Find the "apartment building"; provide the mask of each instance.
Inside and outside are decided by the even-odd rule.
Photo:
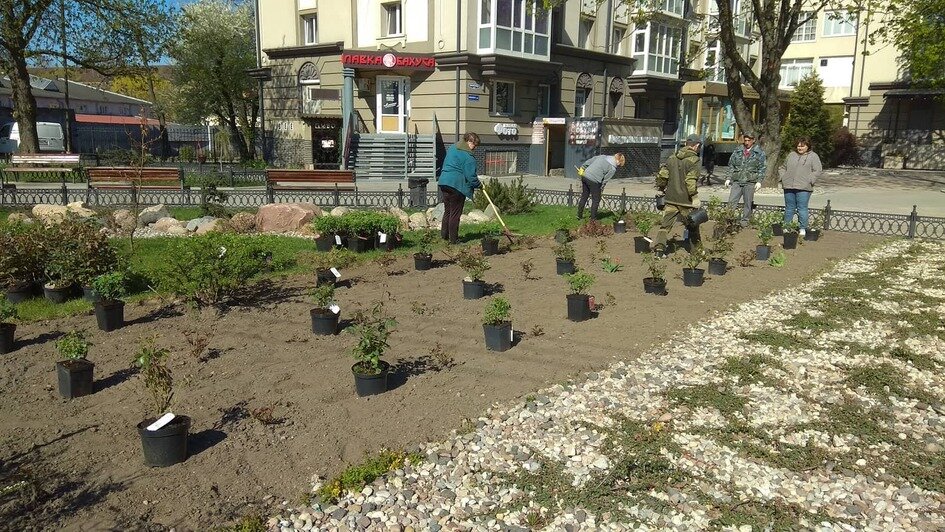
[[[263,67],[252,73],[263,80],[264,105],[274,162],[286,166],[329,166],[344,158],[369,160],[362,152],[402,142],[410,151],[412,143],[437,134],[449,143],[466,130],[478,133],[484,142],[476,154],[482,173],[496,175],[526,172],[543,175],[555,172],[573,173],[572,165],[591,153],[631,152],[631,167],[641,176],[656,169],[662,144],[676,140],[682,53],[688,17],[683,0],[664,0],[663,13],[644,27],[634,28],[621,1],[571,1],[549,13],[531,0],[259,0],[259,20]],[[379,177],[409,176],[410,172],[371,170],[364,174]]]
[[[824,82],[826,104],[843,107],[843,123],[859,138],[863,149],[864,163],[871,166],[890,165],[919,169],[945,169],[945,143],[942,139],[942,132],[945,128],[945,108],[939,99],[941,92],[912,88],[907,81],[909,74],[901,69],[898,50],[891,43],[881,40],[871,43],[867,37],[876,30],[882,19],[867,12],[852,12],[825,10],[806,20],[798,29],[784,55],[781,70],[781,85],[786,89],[793,87],[803,77],[814,70]]]

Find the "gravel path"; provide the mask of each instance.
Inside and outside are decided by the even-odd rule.
[[[945,530],[945,371],[945,244],[898,242],[886,245],[842,263],[803,286],[788,289],[743,305],[687,330],[635,361],[619,362],[577,384],[561,384],[528,396],[522,404],[496,406],[448,441],[423,445],[419,463],[397,469],[356,493],[346,493],[333,503],[317,503],[268,520],[271,530],[556,530],[701,529]],[[316,478],[313,492],[324,482]]]

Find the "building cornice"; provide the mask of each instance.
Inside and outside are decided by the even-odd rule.
[[[452,53],[435,54],[438,67],[443,68],[455,67],[466,68],[479,68],[483,77],[528,78],[557,78],[560,74],[563,65],[557,62],[534,60],[499,54],[485,55],[452,52]]]
[[[338,41],[331,43],[324,43],[312,45],[264,49],[263,52],[271,59],[282,59],[323,56],[341,53],[344,47],[344,42]]]
[[[556,55],[560,55],[568,57],[573,57],[585,60],[591,60],[600,61],[606,63],[624,65],[633,68],[637,62],[635,58],[603,52],[590,50],[562,44],[554,44],[552,47],[552,58]]]
[[[868,105],[869,97],[865,97],[861,96],[862,97],[849,97],[841,98],[844,104],[852,106],[863,106]]]

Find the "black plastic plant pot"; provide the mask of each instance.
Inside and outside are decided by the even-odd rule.
[[[97,324],[99,329],[103,331],[108,332],[121,328],[124,324],[124,310],[125,302],[120,301],[97,301],[94,306]]]
[[[376,235],[375,240],[375,248],[379,250],[386,251],[392,251],[395,249],[397,241],[397,235],[391,234],[387,234],[384,242],[379,241],[381,240],[380,235]]]
[[[478,299],[484,297],[485,293],[485,283],[479,280],[471,281],[463,280],[463,298],[469,300]]]
[[[566,243],[570,240],[570,234],[569,230],[565,229],[558,229],[555,233],[554,239],[557,243],[561,244]]]
[[[491,351],[501,352],[509,350],[511,348],[513,332],[511,321],[505,321],[497,325],[489,324],[484,324],[483,326],[486,348]]]
[[[556,274],[561,275],[571,274],[575,272],[575,266],[574,261],[564,261],[560,259],[556,259]]]
[[[337,277],[332,273],[330,269],[316,269],[316,286],[319,286],[327,284],[333,284],[337,281]]]
[[[365,252],[373,249],[375,240],[371,238],[354,235],[351,235],[347,241],[348,249],[354,252],[359,253]]]
[[[783,249],[796,249],[798,241],[799,232],[788,232],[783,234]]]
[[[482,252],[484,256],[490,256],[499,254],[499,241],[497,238],[489,237],[484,237],[481,241]]]
[[[634,253],[645,253],[650,251],[650,244],[644,236],[634,236]]]
[[[150,431],[146,428],[154,422],[156,418],[146,419],[137,425],[138,432],[141,440],[144,459],[145,464],[150,467],[165,467],[184,462],[188,455],[188,438],[191,421],[188,416],[177,416],[166,425],[155,431]]]
[[[667,295],[666,286],[666,279],[644,278],[643,281],[644,289],[645,293],[659,295]]]
[[[8,323],[0,323],[0,354],[6,354],[15,350],[15,335],[16,325]]]
[[[56,363],[59,393],[63,398],[71,399],[92,394],[93,390],[93,376],[94,364],[84,359],[60,361]]]
[[[775,224],[771,224],[771,226],[772,232],[774,236],[782,236],[784,233],[783,228],[783,224],[781,223],[773,223]]]
[[[323,235],[315,240],[316,250],[324,252],[330,251],[335,245],[334,235]]]
[[[590,296],[585,294],[569,294],[566,296],[567,300],[567,316],[569,320],[578,322],[587,320],[591,318]]]
[[[43,288],[45,298],[49,301],[55,304],[60,304],[64,303],[70,299],[73,292],[73,287],[69,286],[60,288],[51,287],[46,284]]]
[[[34,295],[32,283],[27,282],[23,283],[20,283],[7,289],[5,293],[6,298],[10,303],[15,304],[30,299]]]
[[[727,270],[727,261],[719,259],[710,259],[708,262],[708,273],[711,275],[720,276],[725,274]]]
[[[626,233],[626,223],[623,221],[617,221],[613,223],[613,229],[615,234],[619,234]]]
[[[705,269],[697,268],[683,268],[683,281],[685,286],[694,287],[702,286],[704,282]]]
[[[770,256],[771,250],[770,246],[766,245],[756,245],[756,260],[764,261],[768,260]]]
[[[805,241],[815,241],[819,240],[821,232],[820,230],[808,230],[805,235],[804,238]]]
[[[340,313],[333,313],[330,309],[320,308],[316,308],[310,310],[312,332],[317,335],[337,335]]]
[[[414,254],[415,269],[419,271],[423,271],[428,270],[432,268],[432,255],[428,255],[418,253]]]
[[[375,374],[359,372],[359,368],[360,362],[353,365],[351,369],[354,376],[357,395],[361,397],[380,394],[386,392],[388,387],[388,376],[390,369],[390,365],[384,361],[380,361],[380,372]]]

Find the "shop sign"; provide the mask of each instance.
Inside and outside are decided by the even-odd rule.
[[[469,88],[475,90],[481,90],[483,86],[481,83],[475,82],[470,82],[468,85]]]
[[[566,124],[566,118],[562,117],[545,117],[541,119],[543,124],[556,125],[562,125]]]
[[[500,123],[495,125],[493,129],[496,134],[502,136],[513,136],[518,135],[518,126],[513,123]]]
[[[414,54],[389,52],[355,51],[344,51],[341,56],[342,66],[357,69],[373,69],[377,70],[398,69],[425,71],[435,70],[436,66],[435,58],[428,54]]]
[[[570,123],[569,132],[569,144],[578,145],[592,145],[596,143],[597,137],[599,130],[599,122],[596,120],[574,120]]]
[[[661,141],[660,137],[637,136],[629,135],[607,135],[607,140],[610,145],[648,144],[654,144],[659,145]]]

